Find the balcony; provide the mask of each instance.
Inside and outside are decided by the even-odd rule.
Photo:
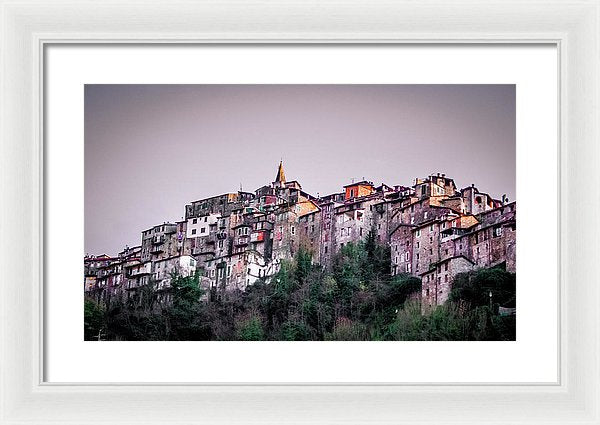
[[[141,267],[139,268],[135,268],[130,270],[128,274],[129,277],[136,277],[150,274],[150,268],[148,267]]]

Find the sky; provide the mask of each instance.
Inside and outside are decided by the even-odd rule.
[[[142,231],[162,222],[182,220],[186,203],[208,197],[239,190],[252,191],[274,180],[279,162],[283,160],[287,180],[298,180],[305,191],[314,195],[340,192],[343,186],[360,179],[391,185],[413,185],[415,180],[439,172],[453,178],[459,188],[475,184],[478,189],[499,199],[504,194],[515,201],[516,172],[515,151],[515,85],[85,85],[85,252],[91,254],[116,254],[126,246],[140,245]]]

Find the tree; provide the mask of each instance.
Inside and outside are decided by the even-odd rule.
[[[459,274],[455,277],[449,299],[455,302],[461,302],[470,308],[474,308],[478,306],[489,306],[491,300],[494,306],[514,307],[516,298],[516,275],[505,271],[499,268],[488,268]]]
[[[204,293],[199,284],[199,273],[185,277],[175,272],[171,275],[170,286],[167,293],[171,296],[171,301],[165,309],[164,313],[168,320],[167,334],[167,338],[171,340],[201,340],[210,339],[211,336],[210,327],[206,320],[206,313],[201,302],[201,298]]]
[[[101,332],[106,327],[105,318],[105,311],[103,307],[94,301],[85,299],[84,304],[84,339],[88,341],[91,340],[97,340]]]
[[[249,317],[243,318],[237,320],[235,325],[236,329],[236,339],[242,341],[260,341],[265,339],[265,334],[262,323],[261,319],[257,316],[254,315]]]

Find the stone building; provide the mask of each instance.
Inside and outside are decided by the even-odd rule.
[[[165,222],[142,232],[141,251],[141,259],[143,262],[150,261],[155,261],[167,258],[173,253],[173,250],[177,251],[177,242],[171,236],[177,233],[177,224]]]
[[[449,257],[443,260],[431,264],[427,271],[420,274],[422,285],[421,303],[424,310],[431,308],[444,303],[448,298],[450,293],[452,280],[457,274],[469,271],[475,267],[475,263],[466,257],[459,255],[460,256]]]
[[[341,192],[314,196],[304,191],[299,181],[288,181],[280,161],[274,181],[251,192],[237,191],[194,201],[185,206],[185,219],[174,223],[166,222],[141,232],[141,246],[127,248],[114,258],[107,255],[84,257],[84,287],[87,294],[102,299],[115,296],[131,296],[141,287],[152,284],[164,291],[167,302],[171,271],[199,273],[201,284],[207,291],[206,299],[222,297],[233,291],[242,291],[260,279],[267,280],[278,271],[282,262],[291,260],[301,247],[310,251],[314,263],[330,269],[337,253],[347,244],[362,241],[372,232],[378,241],[390,245],[392,275],[405,273],[420,277],[423,283],[421,296],[424,309],[444,302],[448,297],[452,280],[457,273],[481,267],[501,266],[512,272],[516,270],[516,202],[509,203],[505,195],[499,200],[471,185],[459,190],[453,180],[444,174],[432,174],[423,179],[415,179],[412,186],[375,184],[364,179],[341,187]]]

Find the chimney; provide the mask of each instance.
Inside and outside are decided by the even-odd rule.
[[[447,176],[443,173],[442,172],[442,177],[446,178],[444,177]]]
[[[471,186],[473,188],[476,186],[472,183]]]

